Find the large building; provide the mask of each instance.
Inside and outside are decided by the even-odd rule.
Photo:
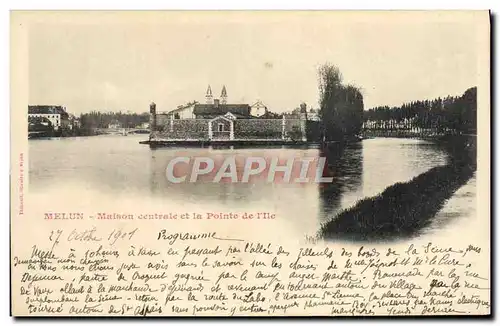
[[[214,100],[211,87],[209,85],[206,94],[206,103],[202,104],[193,102],[166,113],[156,112],[156,106],[153,102],[150,107],[151,119],[151,129],[150,140],[159,141],[163,140],[188,141],[250,141],[306,141],[305,120],[306,113],[287,117],[270,112],[262,102],[258,100],[254,105],[244,104],[233,104],[227,102],[227,89],[223,87],[220,98]]]
[[[176,109],[170,111],[166,114],[175,119],[211,119],[218,116],[230,113],[237,118],[253,118],[262,116],[267,112],[267,108],[260,100],[253,104],[241,104],[229,103],[227,102],[228,96],[226,87],[223,86],[220,97],[218,99],[214,99],[211,87],[209,84],[205,97],[206,100],[204,104],[199,103],[195,101],[180,106]]]
[[[251,112],[249,104],[227,104],[227,91],[225,86],[223,86],[220,97],[219,99],[214,99],[210,85],[209,85],[205,96],[206,100],[206,104],[196,104],[193,109],[193,113],[197,119],[212,119],[216,117],[230,113],[237,118],[251,118]]]
[[[69,120],[69,115],[66,111],[66,108],[62,106],[46,105],[29,105],[28,108],[28,120],[31,120],[35,118],[40,118],[48,120],[53,125],[54,130],[58,130],[62,128],[68,127],[70,123]]]

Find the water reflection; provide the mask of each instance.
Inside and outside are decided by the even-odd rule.
[[[269,200],[279,196],[281,201],[290,196],[306,197],[312,194],[317,197],[317,186],[314,182],[304,183],[295,183],[291,181],[300,176],[301,160],[307,158],[318,159],[320,152],[316,149],[303,149],[299,150],[286,148],[246,149],[242,148],[236,149],[225,148],[189,149],[159,148],[150,151],[150,191],[155,196],[168,196],[195,203],[202,201],[214,201],[226,205],[242,205]],[[247,160],[255,157],[265,159],[265,169],[258,174],[250,176],[248,182],[241,182]],[[193,172],[194,160],[203,157],[208,158],[214,162],[214,168],[210,173],[201,175],[196,178],[196,182],[189,182]],[[229,178],[223,178],[217,181],[216,176],[226,160],[234,158],[236,165],[236,177],[239,182],[234,182]],[[270,172],[269,168],[273,159],[277,159],[280,166],[284,166],[289,159],[293,160],[292,170],[289,183],[283,172],[277,172],[272,180],[268,179]],[[166,174],[167,166],[172,159],[177,157],[185,157],[190,160],[188,164],[184,162],[175,164],[174,176],[178,178],[185,176],[185,180],[179,183],[169,181]],[[309,168],[308,176],[312,175],[316,166],[313,162]]]
[[[139,143],[140,137],[100,136],[29,142],[29,191],[38,194],[46,194],[47,198],[56,198],[74,188],[83,188],[90,192],[139,203],[151,202],[182,207],[209,207],[225,212],[233,210],[260,210],[276,212],[284,220],[303,232],[316,233],[321,223],[333,218],[340,212],[351,207],[363,198],[377,195],[396,182],[404,182],[433,168],[448,163],[446,150],[429,142],[406,139],[373,139],[345,146],[333,145],[326,148],[189,148],[160,148],[153,150]],[[319,185],[313,182],[299,184],[285,182],[283,173],[278,173],[275,182],[267,182],[268,168],[247,183],[233,183],[226,179],[213,183],[213,179],[217,171],[202,177],[198,183],[184,182],[175,185],[166,178],[167,163],[173,158],[179,156],[194,158],[204,156],[212,158],[217,168],[228,157],[235,156],[239,179],[247,157],[264,157],[267,163],[274,158],[278,158],[281,165],[289,158],[300,159],[326,157],[328,165],[324,175],[333,176],[333,182]],[[189,173],[190,165],[178,164],[175,173],[184,174]],[[300,166],[294,166],[292,179],[300,174]],[[460,203],[469,198],[457,198]],[[475,197],[475,186],[470,190]]]
[[[342,209],[342,204],[341,200],[344,193],[349,192],[358,193],[362,186],[363,166],[363,144],[360,142],[344,146],[340,144],[333,144],[323,147],[318,154],[326,158],[328,163],[327,167],[329,175],[333,177],[333,182],[319,185],[319,190],[322,210],[321,219],[325,220],[334,215]]]

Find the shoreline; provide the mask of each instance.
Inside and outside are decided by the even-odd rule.
[[[475,142],[471,142],[469,138],[465,137],[459,139],[449,139],[439,143],[449,155],[447,165],[434,167],[406,182],[398,182],[386,188],[377,195],[361,199],[355,204],[332,217],[321,226],[318,236],[328,240],[338,239],[356,241],[384,241],[417,235],[424,228],[431,224],[435,216],[444,206],[457,190],[463,186],[473,177],[477,167]]]
[[[292,141],[280,140],[276,141],[270,140],[219,140],[212,141],[208,140],[174,140],[156,141],[147,140],[145,141],[141,141],[138,143],[148,145],[152,148],[171,147],[202,147],[200,148],[211,146],[236,146],[263,147],[270,146],[268,147],[279,146],[286,146],[299,147],[320,145],[320,143],[314,142]]]

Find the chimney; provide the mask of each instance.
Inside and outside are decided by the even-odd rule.
[[[214,99],[214,105],[217,109],[219,106],[219,99]]]

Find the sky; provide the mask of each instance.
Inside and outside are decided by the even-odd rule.
[[[144,112],[149,111],[149,103],[156,102],[158,111],[168,111],[194,99],[204,104],[206,88],[210,84],[215,97],[219,96],[223,85],[227,85],[228,103],[253,103],[260,99],[273,112],[295,109],[302,101],[314,108],[318,107],[318,67],[327,62],[338,66],[346,82],[361,87],[364,98],[365,109],[381,105],[399,105],[407,101],[461,94],[468,88],[476,85],[478,80],[478,13],[370,12],[110,12],[66,13],[62,12],[36,16],[29,24],[29,104],[65,105],[70,113],[79,114],[94,110]]]

